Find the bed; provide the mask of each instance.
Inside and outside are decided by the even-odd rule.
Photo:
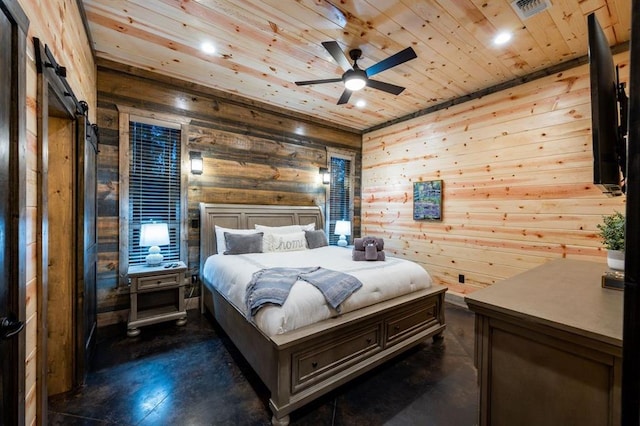
[[[446,287],[432,284],[407,294],[391,295],[389,299],[377,303],[345,301],[343,312],[310,324],[300,324],[284,329],[276,327],[267,328],[256,319],[248,320],[245,307],[231,296],[224,295],[217,288],[219,275],[211,275],[211,263],[221,258],[228,258],[234,262],[247,258],[258,265],[270,265],[272,260],[266,255],[258,262],[249,256],[214,256],[207,267],[207,259],[217,253],[215,226],[236,229],[252,229],[255,225],[278,226],[314,224],[315,229],[324,229],[323,217],[319,208],[310,206],[273,206],[200,203],[200,273],[203,283],[201,302],[202,311],[208,311],[229,337],[270,391],[269,405],[273,415],[272,423],[278,425],[288,424],[291,412],[430,337],[440,339],[445,328],[444,307],[444,295]],[[344,257],[350,257],[350,250],[345,248],[324,247],[306,251],[317,251],[319,257],[335,255],[343,257],[335,263],[345,263]],[[401,262],[389,258],[389,262],[350,262],[354,264],[386,263],[385,268]],[[354,300],[365,299],[376,291],[363,292],[360,296],[357,291],[351,296]],[[291,264],[297,262],[292,254],[283,253]],[[237,262],[231,269],[243,269]],[[274,312],[280,308],[268,308]]]

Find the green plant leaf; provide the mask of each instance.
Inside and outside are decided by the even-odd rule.
[[[625,217],[619,212],[615,212],[614,214],[607,216],[603,216],[603,223],[596,226],[600,231],[599,235],[605,248],[609,250],[624,250],[625,244]]]

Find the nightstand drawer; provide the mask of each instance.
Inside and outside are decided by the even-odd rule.
[[[173,274],[169,274],[155,275],[144,277],[137,277],[137,290],[140,291],[160,288],[163,287],[171,286],[175,287],[176,285],[180,284],[180,274],[177,273]]]

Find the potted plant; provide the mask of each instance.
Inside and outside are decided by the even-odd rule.
[[[607,263],[610,268],[620,270],[624,270],[625,227],[625,217],[619,212],[615,212],[614,214],[603,217],[603,223],[596,226],[600,231],[600,236],[604,246],[608,250],[607,255]]]

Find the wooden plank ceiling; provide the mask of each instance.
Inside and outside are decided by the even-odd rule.
[[[253,0],[83,0],[97,56],[192,82],[355,129],[362,130],[429,107],[588,54],[586,16],[595,12],[612,46],[629,40],[631,0],[551,0],[551,8],[525,20],[520,19],[508,0]],[[405,91],[396,96],[369,87],[354,93],[347,105],[335,105],[344,89],[342,82],[308,86],[295,86],[294,81],[340,77],[344,72],[322,46],[320,42],[336,40],[345,52],[358,47],[364,52],[358,65],[363,69],[411,45],[419,57],[376,75],[375,79],[405,87]],[[492,39],[501,31],[512,32],[513,38],[504,46],[496,46]],[[215,46],[215,53],[204,53],[200,47],[205,41]],[[356,106],[357,101],[365,101],[365,106]]]

